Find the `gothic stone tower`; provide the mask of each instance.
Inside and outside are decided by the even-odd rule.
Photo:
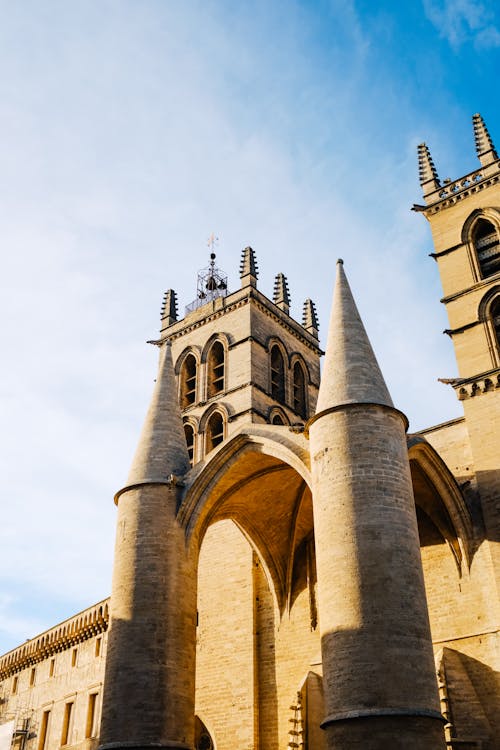
[[[353,748],[439,748],[444,742],[425,595],[404,415],[394,409],[342,269],[339,265],[324,372],[316,408],[319,380],[318,325],[312,301],[306,300],[302,326],[290,318],[287,279],[278,273],[272,302],[257,289],[257,268],[252,248],[243,250],[240,290],[227,294],[227,279],[214,263],[199,274],[198,297],[178,321],[174,292],[167,292],[163,305],[160,368],[152,401],[127,485],[116,495],[119,510],[101,734],[102,749],[135,746],[244,748],[265,750],[301,746],[317,750]],[[425,475],[425,449],[418,464]]]
[[[438,264],[449,322],[448,336],[452,339],[459,372],[458,378],[442,380],[453,387],[464,408],[464,418],[424,431],[425,436],[446,460],[462,490],[473,522],[468,534],[468,561],[458,582],[463,615],[452,605],[459,600],[449,592],[448,603],[454,613],[453,619],[432,617],[437,598],[433,583],[428,583],[428,597],[435,642],[442,647],[438,653],[440,686],[444,702],[443,710],[448,719],[447,734],[449,742],[469,739],[488,747],[500,747],[500,655],[498,646],[500,553],[500,456],[499,437],[500,415],[500,161],[482,117],[476,113],[473,117],[473,128],[479,167],[459,179],[440,181],[428,148],[424,143],[419,146],[419,171],[425,205],[413,206],[429,220],[435,250],[432,256]],[[449,581],[435,551],[424,560],[424,566],[441,568],[441,578]],[[466,698],[455,696],[455,708],[450,710],[451,683],[460,684]],[[474,716],[464,707],[467,702],[478,706]],[[460,632],[469,634],[467,638],[459,638]]]

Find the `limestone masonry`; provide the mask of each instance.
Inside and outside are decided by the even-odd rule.
[[[256,256],[249,246],[242,252],[239,289],[232,292],[212,253],[209,266],[199,273],[196,299],[179,318],[175,291],[166,291],[162,309],[158,377],[127,482],[116,494],[117,521],[112,596],[0,657],[0,747],[20,750],[160,748],[191,750],[445,750],[500,750],[500,445],[500,161],[481,115],[473,115],[473,129],[480,168],[457,180],[440,182],[428,146],[417,149],[424,204],[412,207],[430,222],[444,296],[460,376],[447,382],[463,405],[464,417],[407,435],[407,420],[391,399],[339,260],[322,378],[320,383],[318,324],[314,303],[306,299],[301,324],[290,317],[287,278],[277,274],[272,301],[259,291]]]

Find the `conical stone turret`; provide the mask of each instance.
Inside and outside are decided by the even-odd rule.
[[[394,407],[361,320],[340,261],[338,267],[323,376],[321,382],[316,415],[309,422],[318,587],[318,602],[323,664],[323,678],[326,715],[323,722],[329,750],[351,750],[364,747],[373,750],[444,750],[445,745],[440,712],[421,562],[416,515],[406,443],[406,418]]]
[[[111,618],[108,642],[100,738],[101,748],[162,747],[186,750],[194,745],[194,685],[196,618],[196,564],[186,549],[184,533],[176,518],[183,474],[189,469],[189,460],[177,397],[177,391],[170,346],[169,342],[161,347],[158,377],[126,486],[117,495],[118,515],[111,602]]]

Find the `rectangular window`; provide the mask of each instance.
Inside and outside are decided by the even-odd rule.
[[[101,643],[102,639],[103,638],[99,637],[96,639],[95,646],[95,657],[99,657],[101,652]]]
[[[13,695],[17,694],[18,686],[18,677],[17,675],[13,677],[12,686],[12,693]]]
[[[54,676],[55,668],[55,658],[53,658],[50,660],[49,667],[49,677],[53,677]]]
[[[29,686],[31,687],[34,686],[35,682],[36,672],[36,668],[32,668],[30,674]]]
[[[77,655],[78,649],[74,648],[72,652],[71,662],[71,666],[74,667],[76,666],[77,662]]]
[[[48,733],[48,726],[50,715],[50,709],[43,712],[40,725],[39,738],[38,746],[38,750],[44,750],[46,745]]]
[[[93,693],[89,695],[88,702],[85,737],[88,738],[94,737],[95,733],[96,703],[97,705],[97,693]]]
[[[61,745],[67,745],[70,731],[70,727],[73,705],[73,701],[65,704],[62,730],[61,739]]]

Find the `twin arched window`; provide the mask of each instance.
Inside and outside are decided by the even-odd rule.
[[[184,409],[195,403],[196,399],[197,364],[196,357],[192,354],[188,354],[184,360],[181,368],[180,377],[180,395],[181,409]]]
[[[472,237],[482,277],[486,278],[500,271],[500,238],[496,228],[491,222],[481,217],[477,222],[472,233]]]
[[[207,453],[221,443],[224,439],[224,420],[222,414],[216,410],[210,417],[206,426],[206,451]]]
[[[307,416],[306,393],[306,383],[304,371],[299,362],[295,362],[293,369],[293,408],[295,412],[305,419]]]
[[[219,341],[215,341],[209,352],[207,360],[207,396],[209,398],[224,390],[225,362],[225,353],[223,344]]]
[[[184,423],[184,431],[188,452],[189,458],[192,465],[194,461],[194,429],[192,425],[188,423]]]
[[[224,346],[221,341],[216,340],[212,345],[208,353],[206,370],[207,374],[207,398],[211,398],[224,390],[225,380],[225,351]],[[180,401],[181,409],[184,409],[198,402],[197,384],[198,372],[198,365],[196,357],[191,352],[185,357],[180,370]]]
[[[270,358],[271,356],[271,394],[272,398],[280,403],[285,403],[285,370],[284,359],[280,349],[276,344],[271,349]]]
[[[271,380],[271,395],[273,399],[282,404],[286,404],[285,372],[285,361],[281,349],[276,343],[270,350]],[[292,385],[293,389],[292,398],[292,407],[295,413],[304,419],[307,419],[307,395],[306,376],[304,368],[297,360],[292,369]],[[273,418],[273,424],[278,424],[281,422],[275,422]]]

